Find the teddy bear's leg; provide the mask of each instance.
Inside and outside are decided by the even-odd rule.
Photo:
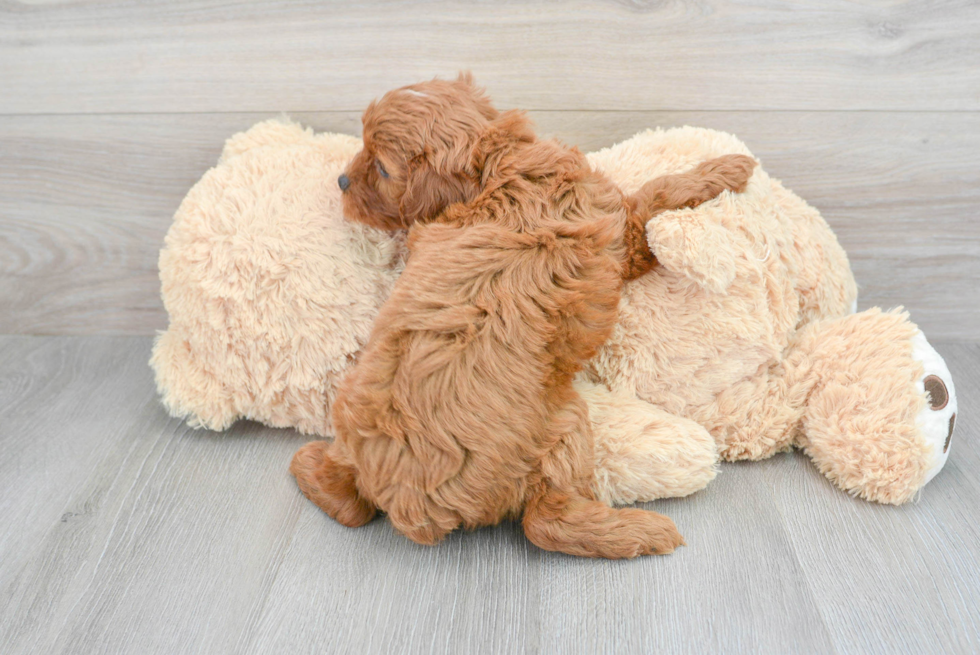
[[[842,489],[866,499],[889,504],[905,503],[942,468],[948,454],[955,423],[956,401],[954,384],[945,363],[903,311],[885,312],[875,309],[815,324],[799,345],[806,356],[808,371],[800,371],[813,383],[796,444],[809,454],[820,470]]]
[[[626,280],[636,279],[653,268],[657,260],[650,248],[646,233],[646,225],[651,218],[664,211],[695,207],[716,197],[725,190],[740,192],[744,190],[757,162],[749,156],[733,154],[723,156],[703,162],[692,170],[679,174],[665,175],[648,181],[635,193],[626,199],[628,217],[624,237],[628,251],[623,276]]]
[[[191,427],[222,431],[231,426],[240,416],[235,394],[231,393],[219,375],[212,374],[204,364],[206,357],[194,352],[188,340],[181,336],[181,330],[172,323],[170,329],[158,336],[154,343],[150,364],[154,369],[157,388],[163,403],[172,416],[186,419]]]
[[[792,448],[794,435],[802,418],[809,387],[795,375],[796,369],[793,356],[763,369],[757,374],[731,384],[715,398],[713,403],[692,412],[692,418],[705,427],[715,439],[721,459],[728,461],[749,460],[761,460]]]
[[[336,441],[332,444],[325,441],[314,441],[306,444],[294,455],[290,469],[304,495],[339,523],[349,527],[359,527],[371,521],[376,512],[376,507],[368,500],[361,495],[356,486],[356,470],[348,464],[343,462],[343,454]]]
[[[593,488],[597,499],[608,504],[627,504],[660,498],[685,496],[704,488],[717,474],[717,447],[709,432],[693,421],[672,415],[653,405],[628,394],[610,392],[605,387],[577,379],[575,388],[586,402],[594,433],[595,461]]]

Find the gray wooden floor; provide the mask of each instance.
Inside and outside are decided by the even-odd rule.
[[[0,1],[0,653],[589,653],[812,653],[980,652],[980,15],[977,1],[585,0],[493,3],[449,0],[227,3],[220,0]],[[191,431],[161,410],[147,364],[152,334],[166,325],[155,264],[163,238],[182,195],[215,162],[227,135],[282,112],[320,129],[358,134],[360,109],[389,87],[470,68],[501,106],[529,109],[541,132],[595,150],[648,127],[693,124],[735,132],[774,175],[822,211],[847,249],[861,289],[860,307],[904,305],[950,363],[961,405],[951,461],[916,502],[896,509],[854,500],[838,492],[798,453],[755,464],[728,465],[706,490],[690,498],[649,504],[674,518],[690,544],[671,556],[627,562],[581,560],[536,550],[514,525],[454,535],[437,548],[416,547],[379,520],[360,530],[342,529],[304,500],[286,470],[303,436],[243,422],[224,434]]]
[[[620,562],[586,560],[539,551],[511,524],[453,536],[437,547],[420,547],[395,534],[383,519],[353,531],[332,521],[299,494],[286,467],[303,436],[244,423],[224,434],[190,430],[166,415],[155,398],[146,337],[50,337],[0,336],[0,582],[0,642],[5,653],[276,653],[281,652],[410,653],[702,653],[706,652],[843,653],[964,653],[980,651],[980,498],[977,402],[980,392],[980,344],[938,344],[956,379],[962,410],[950,462],[916,502],[895,509],[852,499],[835,490],[801,455],[783,455],[762,463],[726,465],[708,489],[690,498],[647,504],[673,517],[690,544],[670,556]]]

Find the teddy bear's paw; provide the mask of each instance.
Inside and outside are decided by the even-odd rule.
[[[604,387],[579,379],[574,386],[587,403],[593,428],[595,461],[593,491],[597,499],[607,504],[617,505],[668,497],[687,496],[705,487],[717,475],[718,455],[716,443],[704,427],[688,419],[672,415],[662,409],[624,392],[611,392]]]
[[[945,361],[929,343],[922,332],[918,330],[912,340],[913,357],[923,365],[924,373],[916,383],[917,388],[925,397],[925,406],[916,417],[916,424],[921,430],[927,442],[933,449],[932,466],[927,472],[923,484],[928,483],[944,466],[948,458],[956,421],[957,403],[954,383]]]

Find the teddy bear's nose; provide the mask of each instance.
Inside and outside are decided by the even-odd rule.
[[[346,191],[350,185],[350,179],[345,175],[341,175],[338,179],[338,183],[342,191]]]

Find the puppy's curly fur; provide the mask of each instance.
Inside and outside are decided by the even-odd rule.
[[[641,509],[610,509],[591,496],[593,442],[586,406],[571,386],[574,375],[607,339],[616,319],[622,280],[638,276],[656,265],[644,235],[644,224],[656,211],[699,204],[726,189],[743,189],[755,163],[747,157],[733,156],[707,162],[690,173],[653,180],[630,199],[588,164],[579,150],[536,138],[522,112],[498,112],[466,75],[453,82],[436,80],[390,92],[364,113],[364,146],[342,178],[346,216],[385,229],[410,228],[409,263],[376,320],[370,341],[342,386],[332,411],[336,441],[310,443],[296,454],[291,469],[305,494],[337,521],[353,527],[367,523],[380,507],[397,529],[418,543],[433,544],[455,528],[487,525],[522,515],[526,536],[539,547],[577,555],[616,558],[670,552],[684,541],[669,518]]]

